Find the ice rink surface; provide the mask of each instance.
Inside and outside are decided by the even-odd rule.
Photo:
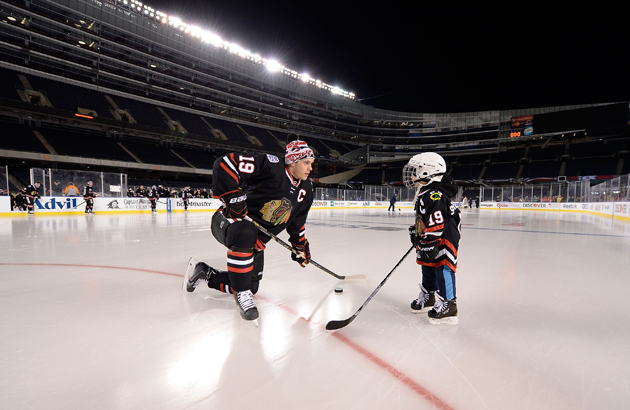
[[[412,252],[352,324],[334,333],[323,328],[329,320],[350,318],[410,247],[407,229],[414,219],[411,209],[393,213],[375,210],[312,210],[306,227],[314,261],[341,275],[365,273],[367,280],[340,281],[312,266],[301,269],[282,246],[270,241],[265,254],[266,264],[261,288],[255,299],[260,311],[259,328],[241,319],[232,297],[202,286],[193,293],[182,292],[182,278],[190,256],[225,270],[226,250],[213,239],[209,227],[211,213],[15,217],[0,219],[0,409],[344,409],[464,409],[629,409],[630,400],[630,223],[581,213],[492,210],[464,210],[457,279],[459,324],[455,326],[430,326],[425,314],[410,314],[409,304],[418,294],[420,271]],[[332,290],[340,285],[345,291],[339,295]]]

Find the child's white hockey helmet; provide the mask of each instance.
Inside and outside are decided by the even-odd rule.
[[[441,181],[444,174],[446,173],[447,169],[445,161],[439,154],[430,152],[414,155],[403,168],[403,181],[406,187],[412,188],[418,182],[422,181],[428,184],[435,181]]]

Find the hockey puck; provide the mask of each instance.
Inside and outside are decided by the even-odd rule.
[[[340,294],[343,293],[343,288],[339,287],[337,288],[335,288],[334,291],[336,294]]]

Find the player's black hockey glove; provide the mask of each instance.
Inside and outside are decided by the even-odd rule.
[[[241,219],[246,216],[248,212],[246,200],[247,198],[246,194],[240,190],[235,190],[223,195],[220,199],[224,202],[225,206],[222,212],[224,216],[228,218]]]
[[[417,249],[417,255],[420,260],[424,262],[431,262],[438,256],[439,248],[439,241],[437,240],[429,241],[425,241],[421,240],[418,244]]]
[[[303,244],[292,244],[292,248],[296,251],[291,253],[291,258],[300,264],[300,266],[304,267],[311,261],[310,247],[308,242],[305,238]]]
[[[416,230],[414,225],[410,225],[408,229],[409,234],[411,243],[415,245],[416,243]]]

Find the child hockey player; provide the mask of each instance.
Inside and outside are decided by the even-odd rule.
[[[443,178],[447,168],[444,159],[436,153],[423,153],[413,156],[403,170],[403,181],[407,187],[415,187],[419,192],[415,202],[416,224],[409,228],[410,237],[417,250],[417,263],[422,265],[422,280],[419,297],[410,304],[413,313],[428,312],[429,322],[433,324],[457,324],[456,282],[455,277],[457,266],[457,255],[460,238],[460,210],[450,201],[459,189],[452,178]]]

